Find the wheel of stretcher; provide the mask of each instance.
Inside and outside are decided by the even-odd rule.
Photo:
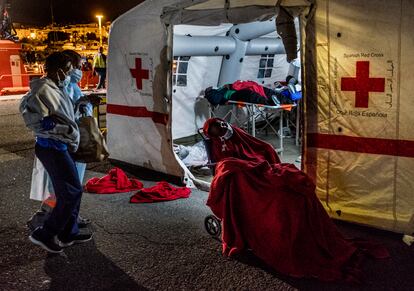
[[[221,234],[221,222],[217,217],[213,215],[210,215],[206,217],[204,222],[206,231],[212,236],[217,237],[219,237]]]

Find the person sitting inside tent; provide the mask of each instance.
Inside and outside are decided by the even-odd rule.
[[[260,85],[253,81],[237,81],[231,84],[227,84],[219,88],[215,89],[211,87],[206,88],[204,94],[206,99],[213,105],[221,105],[226,104],[229,100],[274,106],[282,104],[293,104],[294,100],[289,97],[294,96],[289,93],[291,87],[285,86],[276,90],[271,89]],[[287,94],[283,92],[287,90]]]
[[[203,131],[209,140],[211,159],[217,163],[207,203],[213,212],[222,222],[223,231],[222,235],[223,253],[229,257],[250,248],[254,254],[278,272],[295,277],[315,277],[321,280],[342,280],[356,281],[361,259],[365,253],[377,258],[385,258],[389,256],[387,250],[373,243],[352,241],[344,238],[326,212],[315,194],[315,185],[307,175],[291,164],[282,163],[272,146],[251,136],[242,130],[218,118],[211,118],[204,123]]]

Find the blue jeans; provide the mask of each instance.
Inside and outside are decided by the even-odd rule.
[[[56,205],[49,217],[44,223],[43,230],[48,237],[52,237],[57,235],[61,238],[68,238],[72,235],[78,234],[79,230],[77,222],[83,189],[80,181],[75,163],[68,151],[59,151],[52,148],[47,148],[36,144],[35,149],[35,154],[42,163],[50,177],[55,191],[56,199]]]
[[[81,185],[83,182],[84,176],[86,169],[87,164],[85,163],[77,162],[75,163],[77,170],[78,174]],[[51,183],[48,183],[48,189],[50,193],[55,193],[53,186]]]

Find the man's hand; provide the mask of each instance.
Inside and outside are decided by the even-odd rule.
[[[42,129],[46,130],[50,130],[54,128],[56,125],[56,123],[52,116],[45,116],[41,121],[41,123]]]

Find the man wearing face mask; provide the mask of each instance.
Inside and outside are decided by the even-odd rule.
[[[48,56],[45,63],[46,76],[32,81],[30,85],[30,90],[22,99],[20,106],[20,111],[27,127],[33,131],[36,139],[35,154],[45,168],[51,179],[56,197],[56,206],[42,227],[36,228],[29,237],[33,243],[52,253],[59,253],[63,251],[62,247],[91,240],[92,234],[80,234],[77,221],[82,192],[82,187],[75,164],[70,153],[76,152],[79,144],[79,130],[75,120],[74,104],[70,97],[63,90],[69,79],[73,68],[70,58],[63,53],[55,52]]]
[[[39,166],[35,166],[39,162],[36,158],[32,175],[32,179],[31,198],[35,200],[39,200],[38,196],[43,197],[43,200],[39,211],[35,213],[28,223],[29,228],[34,229],[44,221],[56,205],[56,199],[54,190],[49,178],[48,175],[39,174]],[[82,78],[81,63],[81,56],[76,52],[72,50],[64,50],[63,53],[70,58],[73,68],[63,82],[63,86],[61,88],[72,100],[76,105],[80,103],[80,111],[87,116],[92,116],[93,111],[93,107],[89,99],[84,96],[78,84]],[[81,184],[83,183],[83,180],[86,169],[86,163],[75,162]],[[78,226],[81,228],[85,227],[92,222],[90,220],[79,215],[78,218]],[[80,115],[79,111],[74,113],[76,120]],[[95,102],[99,102],[101,100],[92,100]]]
[[[82,80],[81,61],[81,56],[76,52],[72,50],[65,50],[61,52],[66,55],[70,58],[73,68],[68,76],[64,80],[62,89],[72,100],[74,104],[81,103],[80,107],[80,111],[87,116],[92,116],[93,112],[93,107],[91,103],[84,96],[78,84]],[[83,183],[83,180],[86,169],[86,163],[75,162],[81,184]],[[91,222],[89,221],[91,220],[83,218],[79,214],[78,219],[78,224],[80,227],[84,227]],[[46,205],[42,205],[42,209],[54,208],[55,201],[54,197],[47,200]],[[75,111],[75,117],[77,118],[80,113]],[[53,193],[53,189],[51,192]]]
[[[76,103],[83,100],[82,109],[83,113],[89,116],[93,116],[93,108],[92,104],[88,102],[87,98],[80,98],[84,96],[78,84],[81,80],[83,75],[81,68],[82,68],[82,62],[81,55],[76,52],[72,50],[65,50],[61,53],[63,53],[69,56],[73,65],[73,69],[70,74],[69,79],[65,85],[64,89],[67,94],[71,97],[72,101]]]

